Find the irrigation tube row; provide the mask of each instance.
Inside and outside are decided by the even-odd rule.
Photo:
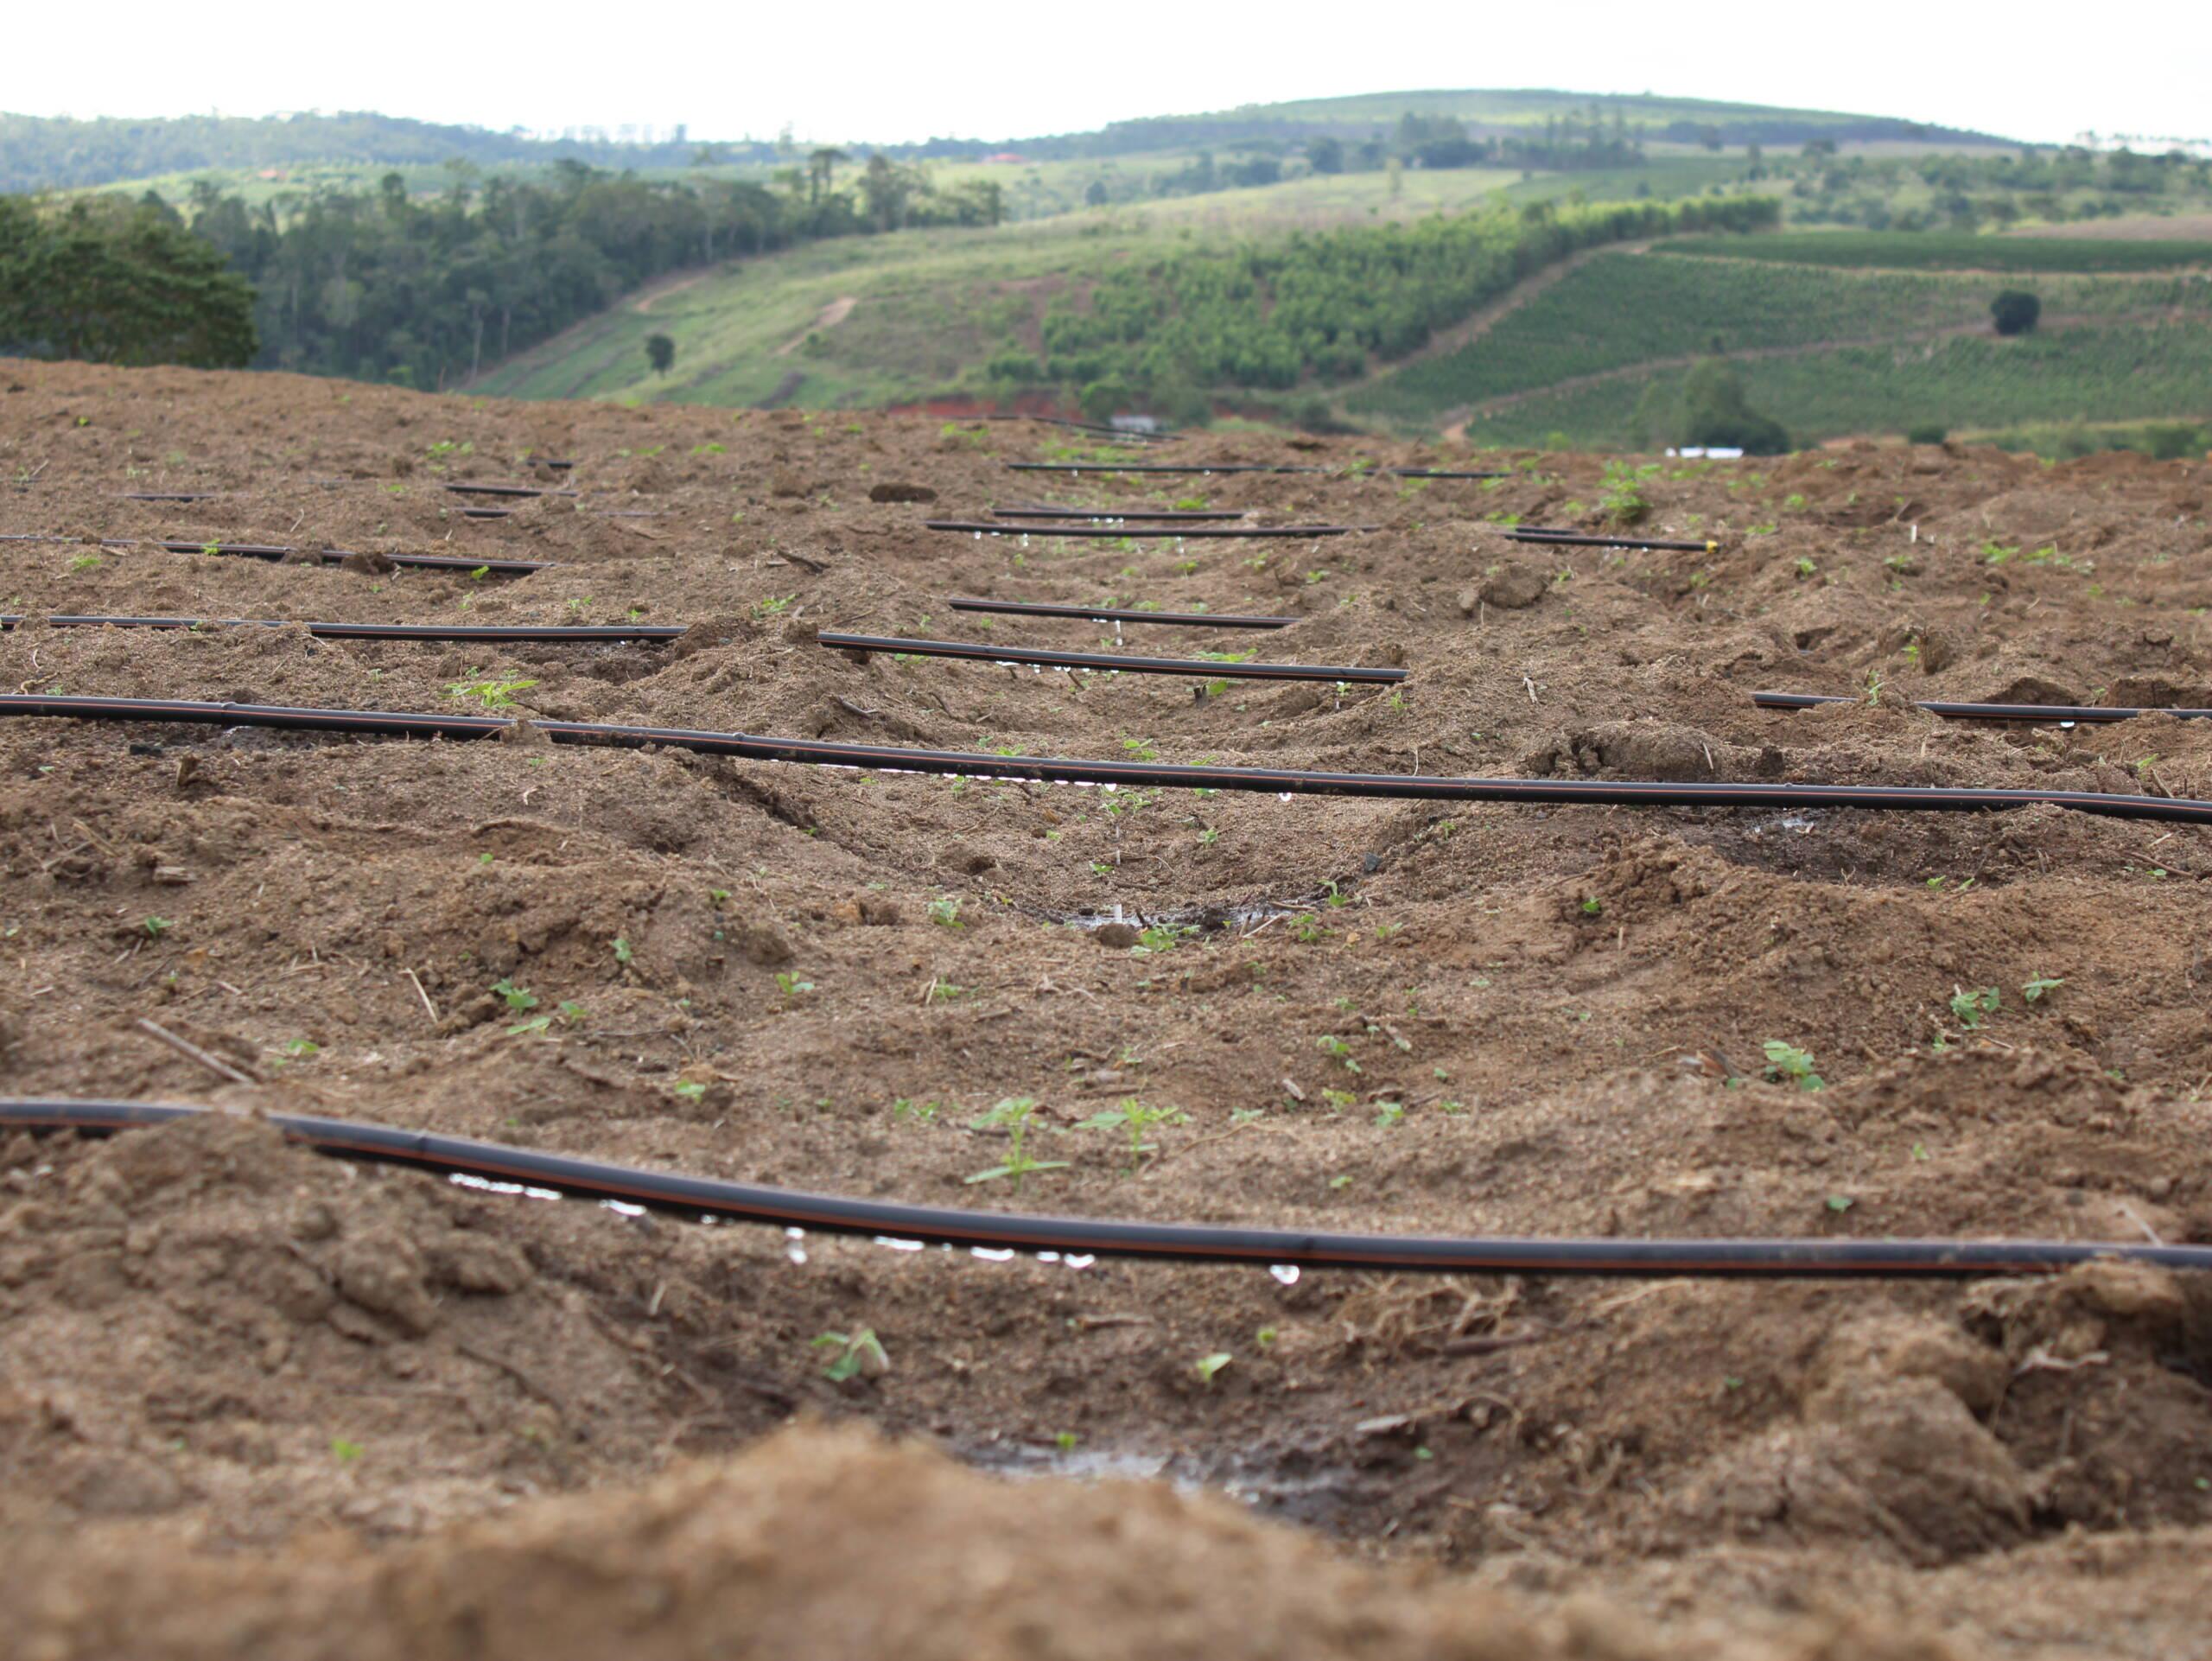
[[[171,552],[253,557],[275,562],[303,554],[329,565],[355,557],[355,550],[331,548],[316,550],[287,545],[193,542],[179,539],[151,539],[99,538],[89,544],[117,550],[148,546]],[[378,553],[370,557],[385,559],[397,566],[506,575],[524,575],[550,568],[555,562],[507,558],[401,553]],[[89,539],[61,535],[15,533],[0,535],[0,542],[51,544],[82,546]]]
[[[1215,628],[1268,629],[1287,627],[1300,620],[1299,617],[1159,611],[1107,606],[1087,607],[1071,603],[997,601],[977,597],[955,596],[945,601],[955,611]]]
[[[317,638],[455,642],[527,642],[663,641],[677,640],[690,631],[685,627],[623,624],[601,626],[489,626],[343,623],[273,619],[201,619],[184,617],[74,614],[49,615],[41,620],[24,614],[0,614],[0,631],[41,620],[53,627],[113,627],[181,631],[208,629],[302,627]]]
[[[1709,552],[1718,551],[1720,544],[1714,540],[1690,541],[1588,534],[1535,527],[1513,527],[1506,532],[1508,538],[1525,544],[1599,547]]]
[[[889,652],[1007,664],[1213,678],[1276,680],[1395,685],[1408,678],[1403,668],[1243,662],[1211,659],[1182,659],[1034,648],[983,642],[956,642],[820,631],[816,643],[828,648],[868,653]],[[43,619],[48,627],[139,628],[181,632],[215,629],[302,627],[316,638],[426,642],[530,643],[667,642],[690,632],[683,626],[398,625],[240,619],[206,620],[185,617],[61,614]],[[40,620],[24,614],[0,614],[0,632]]]
[[[1408,678],[1405,669],[1154,658],[1010,646],[990,643],[952,642],[820,631],[817,644],[830,648],[868,653],[887,652],[1058,667],[1220,678],[1239,678],[1396,684]]]
[[[964,532],[974,535],[1125,538],[1133,538],[1191,539],[1209,538],[1319,538],[1377,530],[1378,526],[1325,524],[1300,525],[1265,526],[1171,525],[1155,529],[1133,530],[1110,525],[1061,523],[1018,524],[996,521],[927,520],[923,528],[936,532]]]
[[[1913,707],[1942,717],[1953,719],[2070,723],[2111,723],[2157,713],[2181,718],[2212,718],[2212,709],[2144,706],[2093,706],[1936,701],[1918,701]],[[1754,704],[1763,708],[1797,710],[1863,701],[1841,696],[1763,691],[1751,694]]]
[[[2212,801],[2082,791],[1967,787],[1458,778],[1003,755],[710,731],[535,719],[528,724],[555,743],[634,748],[658,746],[745,759],[1014,780],[1349,796],[1373,799],[1661,807],[1849,808],[1886,811],[1988,811],[2051,805],[2107,817],[2212,826]],[[496,738],[518,723],[503,717],[56,694],[0,694],[0,716],[170,722],[458,740]]]
[[[2088,1261],[2126,1261],[2174,1270],[2212,1270],[2212,1247],[2129,1242],[1939,1239],[1656,1238],[1402,1236],[1082,1219],[901,1204],[677,1174],[382,1125],[314,1116],[269,1113],[264,1119],[289,1140],[326,1155],[551,1190],[569,1198],[628,1203],[693,1220],[723,1219],[948,1246],[1319,1269],[1628,1277],[1933,1279],[2056,1274]],[[232,1111],[196,1106],[97,1100],[0,1099],[0,1127],[101,1135]]]
[[[997,519],[1057,519],[1108,522],[1187,522],[1231,521],[1244,518],[1246,510],[1123,509],[1120,508],[1090,509],[1039,505],[993,506],[992,514]]]
[[[0,614],[0,632],[40,621],[52,627],[112,627],[178,631],[300,627],[316,638],[435,642],[582,644],[598,642],[671,642],[690,632],[682,625],[415,625],[154,616]],[[1179,659],[846,633],[822,630],[817,643],[833,649],[1190,677],[1380,684],[1401,684],[1409,672],[1399,668]],[[2191,719],[2212,718],[2212,708],[2024,704],[1929,700],[1913,706],[1944,718],[2050,723],[2108,724],[2152,714]],[[1271,628],[1288,626],[1298,619],[1160,613],[955,599],[955,608],[1092,619],[1222,627]],[[1751,694],[1755,706],[1797,711],[1860,700],[1838,695],[1761,691]]]
[[[1382,468],[1339,468],[1310,465],[1214,463],[1140,463],[1096,464],[1052,462],[1006,462],[1008,470],[1081,474],[1141,474],[1192,475],[1250,474],[1334,474],[1351,477],[1376,476],[1408,478],[1490,479],[1510,476],[1506,472],[1402,467]]]

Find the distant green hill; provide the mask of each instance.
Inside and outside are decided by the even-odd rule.
[[[200,171],[292,168],[308,164],[429,165],[461,159],[485,169],[572,159],[602,167],[683,167],[698,147],[683,137],[656,144],[588,139],[548,140],[467,126],[429,123],[366,112],[305,114],[252,118],[213,116],[84,120],[0,113],[0,193],[87,187]],[[770,156],[772,146],[754,147]]]
[[[1656,96],[1589,94],[1563,90],[1411,90],[1242,106],[1228,111],[1115,122],[1098,131],[1027,141],[1015,148],[1033,156],[1108,155],[1192,145],[1295,140],[1324,135],[1349,139],[1387,129],[1408,113],[1457,119],[1477,131],[1526,131],[1560,119],[1619,121],[1641,142],[1739,147],[1754,143],[1772,148],[1826,138],[1837,143],[1916,143],[1933,148],[1977,148],[2009,143],[1996,136],[1893,118]]]
[[[279,116],[77,119],[0,114],[0,192],[86,188],[178,175],[339,166],[424,168],[461,159],[483,169],[543,166],[563,159],[647,172],[686,169],[709,143],[722,162],[766,168],[797,160],[769,142],[676,137],[654,142],[628,142],[602,134],[554,139],[363,112]],[[1465,122],[1474,134],[1537,134],[1551,121],[1618,123],[1637,143],[1687,145],[1794,145],[1815,139],[1968,148],[2005,142],[1983,134],[1882,117],[1650,96],[1590,95],[1569,92],[1458,90],[1370,93],[1116,122],[1095,131],[1018,138],[880,145],[896,159],[971,159],[1010,151],[1036,162],[1243,145],[1289,146],[1313,138],[1365,139],[1410,113]]]

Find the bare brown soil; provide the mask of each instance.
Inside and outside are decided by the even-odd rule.
[[[0,1145],[0,1543],[11,1565],[4,1656],[179,1655],[2169,1656],[2202,1651],[2212,1524],[2212,1290],[2148,1271],[1960,1287],[1442,1280],[981,1258],[633,1217],[317,1161],[245,1122]],[[0,1072],[8,1091],[307,1110],[827,1191],[1108,1215],[1414,1231],[2212,1238],[2207,837],[2044,809],[1988,817],[1512,808],[994,785],[639,754],[27,721],[0,723]],[[0,363],[0,531],[532,554],[562,563],[517,582],[69,545],[0,544],[4,609],[422,621],[699,621],[672,649],[317,642],[301,631],[16,631],[0,638],[8,687],[459,710],[465,683],[515,679],[526,713],[925,744],[1404,772],[2051,786],[2212,797],[2212,729],[2162,716],[2078,732],[1946,725],[1907,707],[1914,696],[2212,705],[2202,466],[1864,448],[1646,477],[1656,528],[1717,534],[1717,555],[1516,550],[1491,519],[1598,522],[1596,458],[1528,455],[1503,483],[1251,475],[1163,483],[1005,474],[1074,435],[1006,423],[467,401],[328,382]],[[947,595],[1298,613],[1262,656],[1408,665],[1403,694],[1067,676],[824,652],[816,627],[969,636]],[[975,539],[926,534],[919,519],[1005,501],[1184,499],[1384,530],[1324,544]],[[468,522],[442,482],[524,477],[524,452],[574,457],[579,496]],[[1065,1167],[978,1183],[1010,1143],[970,1121],[1016,1096],[1040,1104],[1027,1152]],[[1350,445],[1198,436],[1168,456],[1351,462]],[[1128,1098],[1180,1110],[1144,1155],[1082,1121]],[[821,1335],[867,1328],[888,1360],[833,1382]],[[1767,1040],[1808,1050],[1826,1089],[1762,1079]],[[1097,627],[995,619],[995,638],[1089,646]],[[1148,1486],[1001,1481],[1002,1474],[1160,1477],[1256,1511]],[[1861,694],[1815,715],[1755,710],[1762,687]],[[233,1085],[143,1032],[148,1019],[260,1081]],[[1148,631],[1139,650],[1252,649],[1253,640]],[[1950,1000],[1987,986],[2001,1005],[1968,1032]],[[932,487],[934,506],[868,500],[886,483]],[[223,493],[183,506],[118,500],[161,489]]]

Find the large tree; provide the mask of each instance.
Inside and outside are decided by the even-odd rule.
[[[135,366],[168,363],[202,367],[244,367],[257,352],[253,287],[230,270],[222,251],[176,224],[175,214],[141,204],[79,202],[56,213],[29,199],[0,198],[0,350]]]

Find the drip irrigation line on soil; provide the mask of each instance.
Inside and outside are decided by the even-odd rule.
[[[1179,510],[1089,509],[1038,505],[1016,506],[995,506],[991,511],[995,518],[1131,522],[1197,522],[1235,520],[1244,517],[1245,510]]]
[[[1510,477],[1510,473],[1501,470],[1466,470],[1414,468],[1391,468],[1378,470],[1385,475],[1405,478],[1470,479],[1489,479]]]
[[[1506,532],[1509,539],[1529,544],[1550,544],[1710,552],[1719,551],[1719,544],[1714,540],[1694,541],[1607,536],[1514,526]]]
[[[1157,658],[1010,646],[992,643],[951,642],[824,632],[816,637],[822,646],[867,653],[895,652],[991,662],[1192,677],[1397,684],[1406,679],[1408,671],[1401,668],[1357,667]]]
[[[464,506],[460,510],[463,517],[474,519],[502,519],[512,516],[513,510],[476,506]]]
[[[302,554],[331,565],[356,557],[390,561],[395,566],[503,575],[525,575],[550,568],[557,562],[508,558],[385,552],[361,555],[353,550],[333,548],[317,550],[285,545],[192,542],[181,539],[154,540],[103,538],[93,540],[58,534],[0,533],[0,543],[33,543],[94,546],[126,550],[147,545],[170,552],[252,557],[277,562]]]
[[[1916,702],[1913,707],[1948,719],[2073,723],[2111,723],[2158,714],[2189,719],[2212,718],[2212,709],[2144,706],[2093,706],[1965,702],[1931,700]],[[1752,693],[1752,703],[1762,708],[1799,710],[1834,704],[1860,703],[1861,699],[1839,696],[1764,691]]]
[[[1171,525],[1154,529],[1127,529],[1107,525],[1064,524],[1014,524],[992,521],[926,520],[924,528],[932,531],[1003,536],[1016,535],[1070,538],[1313,538],[1338,536],[1381,529],[1371,525],[1319,525],[1272,526]]]
[[[1009,470],[1079,474],[1148,474],[1178,475],[1229,474],[1324,474],[1332,470],[1315,466],[1278,464],[1185,463],[1182,464],[1151,463],[1092,464],[1052,462],[1004,462]]]
[[[688,632],[684,626],[606,625],[602,626],[481,626],[351,623],[259,619],[202,619],[185,617],[67,614],[38,618],[35,614],[0,614],[0,629],[11,629],[41,621],[53,627],[112,627],[185,631],[209,628],[270,628],[302,627],[318,638],[453,642],[523,642],[584,643],[598,641],[673,640]]]
[[[258,1117],[289,1141],[330,1157],[397,1166],[435,1175],[550,1190],[564,1197],[641,1206],[691,1220],[720,1219],[944,1246],[1295,1268],[1624,1277],[1933,1279],[2058,1274],[2086,1262],[2121,1261],[2177,1270],[2212,1270],[2212,1246],[2024,1239],[1664,1238],[1408,1236],[1073,1218],[917,1205],[812,1193],[643,1168],[369,1123],[273,1111]],[[0,1127],[99,1136],[217,1115],[249,1117],[238,1110],[107,1100],[0,1099]]]
[[[1239,629],[1270,629],[1290,627],[1301,620],[1293,617],[1154,611],[1106,606],[1092,607],[1052,602],[1024,602],[954,596],[945,602],[957,611],[1076,619],[1091,620]]]
[[[573,497],[580,493],[574,490],[524,485],[487,483],[448,482],[442,487],[452,493],[499,497],[530,498],[550,497]]]
[[[215,493],[123,493],[118,494],[117,500],[152,503],[187,503],[214,499]]]
[[[754,760],[1014,780],[1160,787],[1190,787],[1397,799],[1646,807],[1850,808],[1876,811],[1974,811],[2054,805],[2104,817],[2212,826],[2212,800],[2079,791],[1973,787],[1471,778],[1001,755],[722,732],[531,718],[528,726],[556,743],[635,748],[656,746]],[[61,694],[0,694],[0,716],[121,721],[162,721],[413,737],[494,739],[519,724],[503,717]]]

